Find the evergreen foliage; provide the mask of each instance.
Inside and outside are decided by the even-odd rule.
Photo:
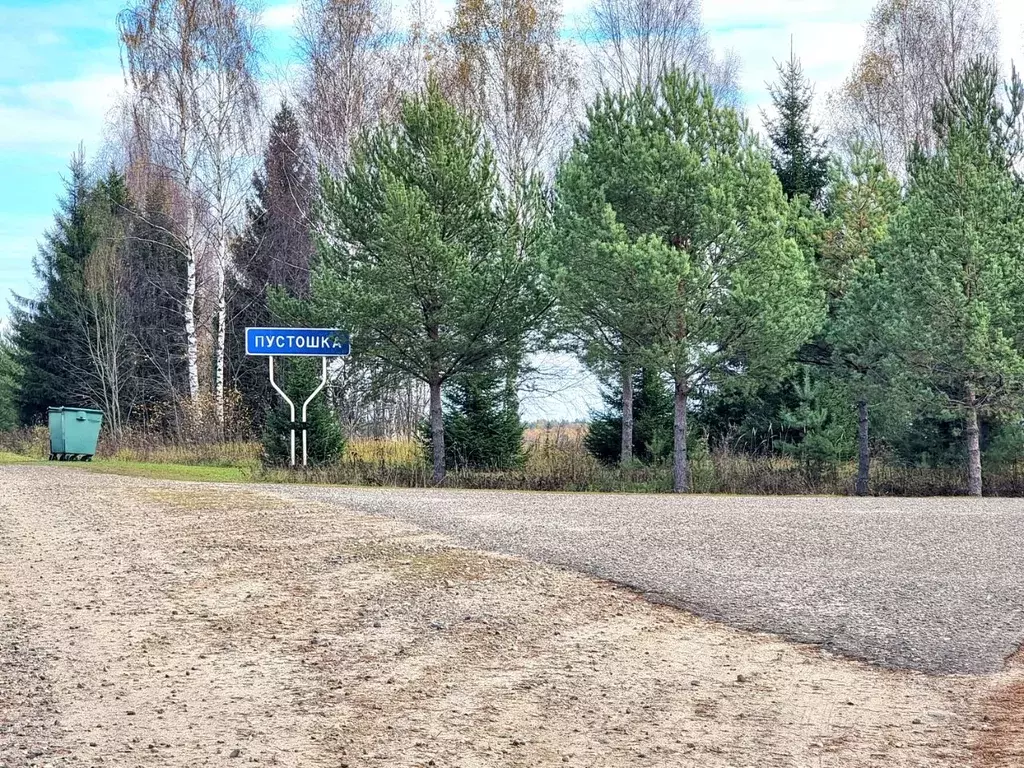
[[[520,418],[514,382],[501,375],[483,372],[460,376],[450,381],[444,404],[444,424],[446,468],[453,469],[494,470],[512,469],[521,466],[525,458],[523,446],[524,425]],[[432,454],[432,431],[426,422],[421,429],[420,438],[428,456]]]
[[[19,425],[18,394],[18,388],[22,373],[16,359],[17,350],[7,338],[0,337],[0,430],[10,430],[15,428]]]
[[[78,154],[72,160],[64,194],[52,228],[47,234],[34,262],[35,275],[41,286],[38,299],[15,297],[12,309],[14,356],[20,375],[15,396],[21,422],[26,424],[45,423],[48,406],[91,406],[81,385],[80,372],[88,369],[87,354],[83,344],[80,312],[86,292],[85,275],[88,260],[103,234],[97,223],[96,209],[100,206],[110,207],[109,191],[104,184],[96,185],[89,179],[83,155]]]
[[[912,162],[910,183],[905,207],[893,224],[891,238],[879,255],[885,287],[873,295],[888,310],[884,329],[894,366],[902,366],[918,377],[942,408],[962,419],[969,474],[969,494],[982,495],[980,421],[1020,409],[1024,392],[1024,280],[1024,211],[1021,188],[1010,169],[1008,148],[998,127],[1017,120],[1000,103],[996,66],[980,60],[969,67],[937,114],[941,125],[941,145],[933,157],[918,153]]]
[[[441,389],[452,379],[490,369],[498,360],[516,355],[550,302],[540,289],[539,246],[546,214],[537,184],[524,183],[516,195],[506,195],[499,183],[492,151],[481,137],[479,126],[448,103],[432,81],[424,94],[404,100],[397,122],[377,128],[359,142],[342,181],[325,180],[318,265],[313,277],[311,309],[328,324],[352,330],[357,340],[356,355],[422,381],[429,387],[434,481],[443,481],[446,465]]]
[[[188,392],[188,373],[184,362],[187,356],[187,344],[182,315],[182,309],[187,279],[185,262],[180,257],[176,240],[179,230],[173,210],[175,196],[173,186],[161,180],[155,180],[147,187],[145,200],[139,204],[140,210],[132,218],[128,241],[130,251],[129,268],[125,289],[131,298],[133,322],[132,332],[138,351],[135,378],[139,403],[149,406],[160,406],[184,400]]]
[[[794,438],[785,422],[784,413],[799,406],[794,385],[798,380],[795,373],[777,381],[769,381],[753,388],[744,385],[742,381],[723,381],[720,386],[709,387],[701,391],[699,402],[694,414],[694,419],[699,427],[707,436],[709,445],[749,454],[764,455],[774,452],[780,443]]]
[[[891,405],[900,375],[887,361],[890,351],[886,343],[888,316],[885,308],[891,299],[881,278],[876,256],[887,241],[891,224],[902,203],[899,183],[888,171],[878,155],[861,144],[856,144],[849,162],[838,167],[828,197],[829,218],[823,238],[819,265],[829,302],[830,314],[821,342],[824,363],[834,381],[852,400],[850,407],[858,412],[858,454],[859,466],[856,490],[861,496],[868,493],[870,470],[871,413],[884,398]]]
[[[605,94],[588,110],[588,121],[557,177],[559,248],[553,253],[554,277],[560,299],[594,347],[604,353],[604,339],[629,341],[630,354],[670,377],[675,386],[674,487],[678,491],[688,490],[687,399],[703,382],[739,371],[752,378],[774,378],[792,353],[820,324],[823,309],[811,268],[796,242],[787,236],[788,206],[768,157],[733,109],[718,107],[708,86],[679,72],[667,73],[654,90],[638,89],[629,94]]]
[[[834,473],[838,464],[851,457],[855,424],[842,392],[829,386],[829,382],[820,372],[816,373],[808,366],[802,366],[799,379],[791,385],[798,405],[782,412],[783,424],[792,436],[777,442],[779,448],[797,459],[811,487],[815,486],[825,474]]]
[[[806,78],[799,60],[793,53],[787,61],[777,65],[778,81],[768,86],[775,113],[774,117],[764,116],[767,133],[772,144],[772,165],[788,198],[792,199],[802,195],[813,203],[818,202],[828,183],[829,157],[823,141],[818,137],[819,129],[811,120],[813,90]]]
[[[634,427],[632,435],[634,459],[644,463],[660,463],[671,459],[673,432],[673,399],[669,388],[657,373],[648,369],[634,373]],[[603,396],[606,410],[592,416],[585,442],[586,449],[605,464],[614,464],[620,460],[620,449],[622,413],[622,395],[620,387],[612,386],[607,389]]]
[[[313,169],[297,117],[285,101],[273,119],[261,169],[252,176],[253,193],[247,205],[247,225],[232,247],[232,258],[235,268],[228,277],[228,376],[240,393],[244,408],[258,434],[277,395],[270,388],[264,359],[245,355],[244,328],[276,326],[281,319],[275,312],[271,295],[276,288],[294,296],[305,296],[308,292],[310,261],[313,247],[310,229],[310,212],[315,184]]]

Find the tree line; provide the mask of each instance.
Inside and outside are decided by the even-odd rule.
[[[995,16],[984,0],[881,0],[869,20],[863,52],[848,80],[827,99],[832,122],[819,128],[811,117],[814,92],[794,53],[779,65],[761,135],[742,114],[735,57],[715,57],[701,23],[699,4],[644,0],[596,0],[583,54],[563,40],[559,7],[548,0],[460,0],[446,26],[438,27],[422,5],[405,32],[377,0],[306,0],[297,27],[298,73],[268,126],[262,123],[259,15],[241,0],[139,0],[118,16],[127,93],[112,119],[110,169],[91,172],[81,155],[73,159],[62,205],[35,261],[40,296],[14,300],[12,333],[0,359],[0,386],[7,422],[34,423],[53,403],[101,406],[114,435],[138,425],[191,440],[267,434],[270,455],[280,455],[280,420],[262,363],[244,356],[243,327],[286,323],[344,327],[354,333],[354,357],[334,375],[330,398],[315,411],[314,457],[336,458],[344,434],[420,434],[438,483],[452,466],[508,467],[523,460],[516,390],[536,351],[557,349],[576,355],[607,384],[608,411],[595,415],[587,446],[608,463],[670,462],[674,490],[689,491],[693,454],[721,444],[751,454],[787,453],[812,473],[857,459],[857,493],[869,493],[870,460],[966,464],[970,494],[982,494],[982,457],[1015,458],[1022,443],[1024,344],[1020,154],[1024,91],[1014,71],[1005,81],[997,66]],[[285,370],[285,387],[307,390],[312,372],[296,361]]]

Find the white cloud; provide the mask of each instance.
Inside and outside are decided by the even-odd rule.
[[[712,44],[721,52],[732,50],[739,56],[741,65],[741,85],[752,123],[760,126],[760,110],[770,103],[765,82],[773,82],[777,76],[775,63],[788,57],[791,38],[794,50],[815,87],[817,117],[821,119],[825,109],[825,97],[842,83],[855,64],[864,40],[865,25],[877,0],[718,0],[705,3],[705,22],[709,29]],[[1024,61],[1024,47],[1021,42],[1024,31],[1024,4],[1016,0],[995,0],[1001,43],[1001,57],[1008,69],[1010,60]]]
[[[768,25],[775,26],[820,21],[865,20],[874,4],[873,0],[719,0],[704,3],[704,22],[713,29],[727,26],[748,27],[754,25]]]
[[[85,76],[77,79],[30,83],[17,86],[0,86],[0,149],[9,149],[69,152],[82,140],[99,140],[107,113],[123,89],[123,81],[119,75],[106,73]]]
[[[299,11],[299,7],[298,3],[287,3],[279,5],[270,5],[263,10],[261,17],[262,24],[267,28],[273,30],[286,30],[293,27],[298,17]]]

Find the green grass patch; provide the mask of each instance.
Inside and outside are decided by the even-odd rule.
[[[95,460],[77,465],[95,472],[161,480],[176,480],[214,482],[250,482],[254,479],[251,467],[237,466],[190,465],[169,463],[158,463],[112,460]]]
[[[0,451],[0,465],[7,464],[12,464],[35,463],[39,460],[26,456],[9,452]]]

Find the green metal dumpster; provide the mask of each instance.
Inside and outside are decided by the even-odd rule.
[[[92,409],[63,407],[49,407],[48,412],[50,443],[50,460],[71,461],[77,460],[90,461],[95,453],[103,416],[101,411]]]

